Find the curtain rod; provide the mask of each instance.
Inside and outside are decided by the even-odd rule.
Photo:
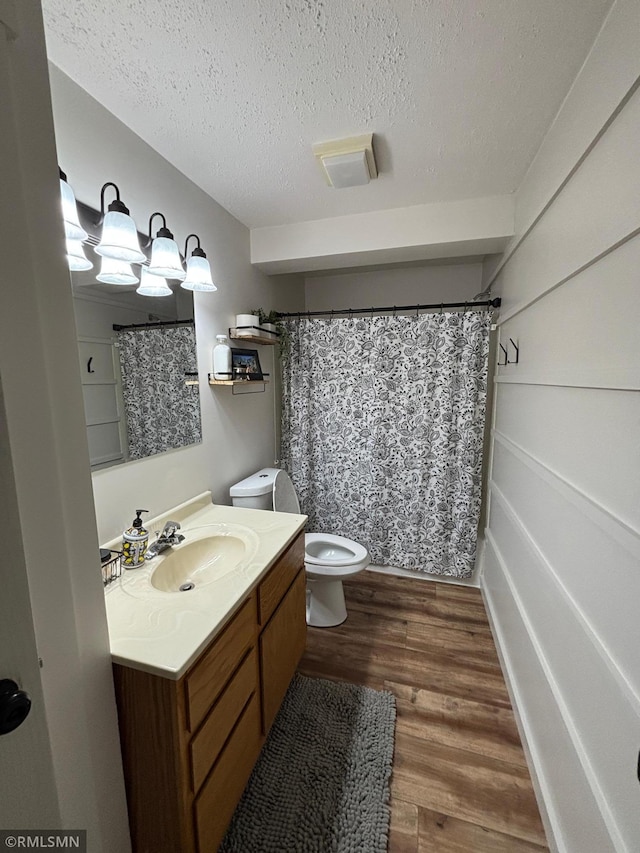
[[[458,302],[393,306],[366,308],[318,311],[276,312],[279,318],[291,317],[332,316],[346,314],[346,315],[363,313],[408,311],[430,309],[463,308],[488,307],[499,308],[501,304],[501,298],[497,297],[489,300],[473,302]]]
[[[185,319],[183,320],[163,321],[159,321],[127,325],[113,324],[112,329],[115,331],[119,331],[157,327],[184,325],[193,325],[195,321],[192,319]]]

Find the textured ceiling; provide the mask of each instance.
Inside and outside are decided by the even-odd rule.
[[[50,59],[167,159],[250,228],[403,206],[508,193],[515,191],[586,56],[612,0],[214,0],[42,0]],[[367,186],[338,190],[327,187],[312,154],[312,143],[373,131],[380,177]]]

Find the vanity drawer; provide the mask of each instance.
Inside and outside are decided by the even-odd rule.
[[[252,594],[215,641],[194,666],[185,681],[187,713],[187,722],[189,731],[194,732],[209,710],[229,678],[243,658],[249,648],[255,645],[256,631],[256,596]]]
[[[260,627],[264,627],[289,588],[304,563],[304,532],[299,535],[279,559],[258,587],[258,615]]]
[[[248,701],[257,688],[258,682],[258,657],[255,649],[251,649],[190,744],[191,766],[193,791],[197,793]]]
[[[262,745],[260,717],[260,708],[257,694],[254,694],[237,725],[195,802],[195,819],[199,853],[212,853],[218,849],[232,815],[248,780]]]

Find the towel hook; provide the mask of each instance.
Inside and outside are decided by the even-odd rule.
[[[519,346],[510,336],[509,340],[513,347],[514,347],[515,353],[516,356],[514,361],[509,362],[507,363],[511,363],[515,364],[519,363]]]
[[[504,355],[505,360],[502,363],[499,359],[498,361],[498,365],[501,366],[505,366],[509,363],[508,354],[508,353],[504,346],[503,346],[501,342],[499,345]]]

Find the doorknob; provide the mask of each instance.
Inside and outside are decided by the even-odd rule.
[[[31,701],[28,695],[25,691],[19,689],[17,683],[10,679],[0,679],[0,735],[6,734],[12,731],[22,724],[28,715],[31,707]]]

